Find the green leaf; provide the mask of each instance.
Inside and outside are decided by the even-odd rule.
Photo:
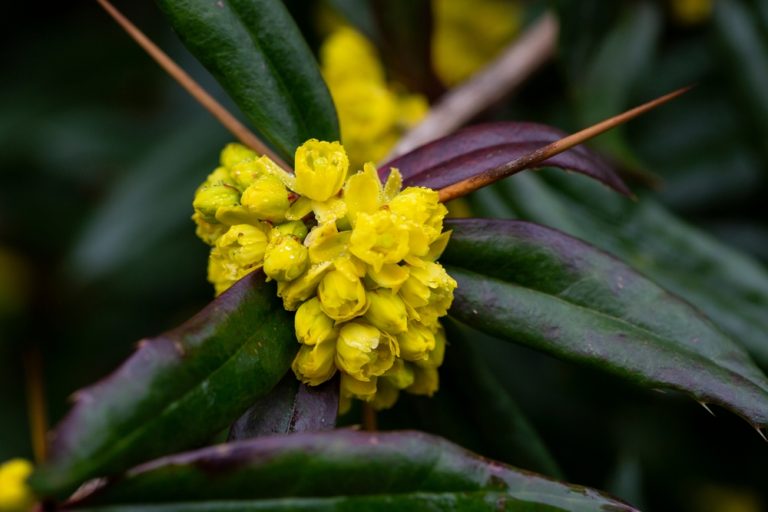
[[[518,175],[489,189],[488,193],[497,195],[500,203],[508,205],[508,215],[544,224],[579,238],[611,253],[700,309],[728,334],[747,349],[763,367],[768,368],[768,272],[758,263],[747,256],[719,242],[707,234],[683,222],[650,198],[644,197],[637,202],[626,201],[605,190],[577,177],[564,176],[555,171],[542,173],[538,176]]]
[[[723,334],[697,311],[611,256],[565,234],[527,222],[515,221],[469,219],[447,223],[453,231],[451,242],[442,258],[451,274],[459,283],[451,313],[456,318],[478,329],[511,341],[525,344],[563,358],[602,369],[647,387],[681,391],[704,403],[716,403],[742,416],[757,428],[768,427],[768,380],[740,347]]]
[[[269,392],[286,372],[298,345],[295,341],[291,314],[284,310],[271,284],[266,284],[261,272],[255,272],[238,282],[197,315],[178,328],[153,339],[142,340],[137,351],[109,377],[77,393],[75,406],[52,434],[49,460],[35,472],[30,482],[39,495],[65,495],[87,479],[118,473],[142,461],[201,444],[223,429],[259,398]]]
[[[574,511],[611,510],[634,510],[627,505],[588,488],[558,482],[479,457],[443,439],[418,432],[363,432],[351,430],[271,436],[222,445],[162,458],[131,470],[126,476],[86,497],[80,506],[111,504],[150,503],[203,500],[240,500],[290,498],[335,498],[339,502],[350,500],[349,496],[369,495],[374,504],[379,498],[397,501],[406,494],[404,503],[419,498],[411,493],[460,495],[456,493],[498,492],[504,498],[523,502],[530,509],[543,505]],[[351,498],[350,505],[357,501],[365,498]],[[486,503],[480,510],[489,510]]]
[[[217,79],[253,124],[286,160],[291,162],[296,148],[308,139],[339,140],[339,127],[333,103],[311,52],[282,2],[278,0],[156,0],[187,47]]]
[[[543,441],[521,409],[489,369],[487,363],[477,352],[465,334],[466,327],[449,320],[444,322],[450,345],[442,371],[441,386],[458,398],[464,418],[470,418],[473,431],[478,432],[494,458],[553,477],[562,478],[563,474]]]
[[[558,512],[572,509],[564,509],[559,506],[515,498],[501,492],[487,491],[476,492],[412,493],[369,496],[353,496],[322,498],[290,498],[255,500],[240,500],[185,502],[143,505],[119,505],[80,509],[83,512],[216,512],[221,511],[252,512],[305,512],[421,512],[425,511],[458,512]],[[615,511],[632,510],[625,507]]]
[[[228,441],[247,439],[272,434],[327,430],[335,428],[338,412],[339,390],[339,380],[335,378],[317,386],[308,386],[300,382],[292,372],[288,372],[282,380],[270,393],[259,400],[246,411],[230,428]]]

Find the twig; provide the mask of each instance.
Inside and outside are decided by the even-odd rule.
[[[377,431],[377,419],[376,412],[370,404],[364,402],[362,405],[362,424],[363,430],[368,431]]]
[[[96,0],[104,9],[125,31],[137,43],[173,78],[185,89],[226,128],[241,142],[258,153],[267,156],[284,169],[291,171],[290,166],[276,154],[261,140],[235,117],[221,104],[203,89],[200,85],[107,0]]]
[[[46,434],[48,426],[47,417],[47,410],[43,380],[42,361],[39,346],[35,346],[24,355],[24,362],[26,382],[28,414],[30,426],[31,440],[36,462],[41,465],[47,457],[47,449]]]
[[[688,86],[675,91],[596,124],[552,143],[505,164],[439,190],[439,197],[442,202],[464,196],[475,190],[493,183],[523,169],[531,167],[590,139],[676,98],[689,91],[693,86]]]
[[[413,149],[452,132],[502,98],[520,84],[554,54],[559,26],[554,14],[548,12],[509,46],[501,55],[465,83],[449,91],[434,105],[425,119],[403,137],[383,161],[388,161]]]

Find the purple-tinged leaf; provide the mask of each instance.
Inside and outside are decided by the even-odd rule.
[[[649,388],[681,391],[701,402],[718,404],[740,415],[757,428],[768,428],[768,378],[757,368],[744,350],[720,331],[700,312],[608,254],[556,230],[521,221],[466,219],[447,222],[446,227],[453,230],[451,241],[441,260],[458,283],[451,315],[482,331],[583,364],[597,367]]]
[[[97,491],[74,508],[110,504],[158,504],[179,501],[321,498],[328,497],[392,496],[413,493],[425,494],[493,491],[532,507],[546,505],[576,512],[601,510],[632,511],[633,507],[592,489],[559,482],[480,457],[444,439],[418,432],[362,432],[351,430],[269,436],[212,447],[162,458],[135,468],[122,478]]]
[[[241,280],[183,325],[158,337],[141,341],[138,350],[112,374],[96,384],[77,393],[75,406],[51,435],[50,459],[32,475],[31,483],[39,495],[65,495],[87,479],[119,473],[140,462],[182,449],[198,446],[231,423],[258,398],[270,391],[285,374],[298,347],[294,336],[292,315],[284,310],[272,284],[265,282],[262,272],[255,272]]]
[[[381,176],[386,176],[390,167],[398,168],[402,174],[405,186],[422,186],[434,189],[440,189],[486,172],[523,156],[566,136],[561,130],[542,124],[522,122],[500,122],[471,126],[425,145],[380,166]],[[584,146],[577,146],[538,164],[534,167],[557,167],[583,174],[599,181],[625,195],[631,195],[630,191],[613,169],[604,159]]]
[[[311,387],[299,382],[291,371],[283,379],[270,393],[259,400],[252,406],[231,426],[227,441],[236,441],[274,434],[331,430],[335,427],[338,412],[339,392],[338,377],[317,386]]]

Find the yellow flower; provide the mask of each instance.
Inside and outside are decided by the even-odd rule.
[[[349,407],[344,405],[348,398],[356,398],[365,401],[369,401],[373,399],[377,390],[377,379],[374,378],[367,381],[362,381],[342,372],[340,380],[340,412],[345,412]]]
[[[367,308],[367,300],[365,290],[359,278],[351,279],[344,273],[338,270],[333,270],[324,276],[318,287],[318,295],[323,311],[330,317],[339,321],[345,321],[364,314]]]
[[[402,177],[397,169],[391,169],[384,185],[373,163],[366,163],[361,171],[347,178],[348,164],[345,149],[338,143],[322,142],[312,139],[296,150],[296,177],[278,168],[272,161],[235,144],[222,151],[222,166],[211,173],[196,194],[194,219],[200,237],[212,246],[207,273],[218,295],[247,274],[262,267],[267,278],[277,281],[277,292],[286,310],[295,311],[294,328],[300,347],[292,364],[293,373],[303,382],[315,386],[331,378],[338,370],[341,374],[340,410],[346,410],[352,398],[371,402],[376,409],[392,407],[401,391],[430,395],[438,388],[437,369],[443,362],[445,339],[439,320],[450,308],[456,283],[436,261],[447,244],[451,232],[441,232],[446,211],[435,191],[414,186],[402,190]]]
[[[694,25],[702,23],[709,19],[712,15],[714,4],[713,0],[671,0],[670,4],[672,14],[676,21],[684,25]]]
[[[394,293],[391,290],[381,289],[366,292],[369,307],[365,315],[365,319],[378,328],[391,334],[398,334],[407,330],[407,314],[405,306],[402,300]]]
[[[300,243],[296,237],[290,235],[286,236],[279,235],[269,242],[264,259],[264,271],[267,276],[278,281],[290,281],[297,278],[305,272],[309,265],[308,249]]]
[[[397,337],[402,358],[408,361],[413,361],[426,360],[430,352],[436,348],[436,339],[432,330],[426,326],[418,322],[410,322],[407,330]]]
[[[266,226],[256,226],[244,224],[230,227],[228,231],[218,238],[209,258],[208,278],[215,286],[217,296],[247,274],[261,267],[268,242],[266,231]]]
[[[409,393],[420,395],[432,396],[439,388],[439,376],[437,368],[425,366],[414,366],[414,383],[406,389]]]
[[[500,50],[514,38],[520,28],[523,17],[521,2],[506,0],[433,0],[432,4],[435,19],[432,40],[432,58],[437,76],[447,85],[454,85],[468,78],[494,58]]]
[[[333,340],[328,340],[312,345],[302,345],[292,364],[292,369],[296,375],[303,383],[314,386],[321,384],[331,378],[335,373],[337,369],[334,363],[334,358],[336,354],[336,345]]]
[[[381,210],[371,214],[359,213],[350,238],[350,251],[356,256],[372,266],[374,270],[379,271],[384,264],[394,264],[403,260],[409,251],[409,232],[407,227],[403,225],[397,215],[385,210]]]
[[[323,65],[323,75],[327,82],[333,84],[362,80],[367,81],[384,81],[384,71],[378,60],[375,48],[364,36],[354,29],[347,27],[342,27],[329,36],[322,46],[320,52],[320,59]]]
[[[348,158],[344,149],[338,142],[322,142],[315,139],[311,139],[298,148],[295,155],[295,171],[296,177],[294,191],[315,201],[326,201],[340,191],[346,178],[349,165]]]
[[[453,300],[453,291],[457,285],[456,281],[450,277],[442,266],[438,263],[426,261],[417,261],[418,265],[409,265],[409,277],[401,287],[399,293],[407,305],[415,310],[423,322],[432,323],[425,319],[421,316],[432,317],[439,317],[445,315]]]
[[[342,371],[360,381],[368,381],[383,374],[390,369],[399,353],[398,345],[394,337],[363,321],[355,320],[346,323],[341,327],[336,345],[336,364]]]
[[[0,511],[5,512],[26,512],[30,510],[35,502],[35,498],[28,486],[26,482],[33,470],[31,463],[22,459],[12,459],[0,465]]]
[[[333,320],[324,313],[321,308],[319,299],[315,297],[303,303],[296,312],[295,319],[295,330],[297,338],[301,343],[308,345],[315,345],[336,338],[338,330],[334,325]]]
[[[290,205],[288,191],[281,181],[275,177],[270,175],[265,175],[256,178],[248,188],[242,193],[241,204],[247,211],[253,214],[259,219],[275,223],[283,221],[286,213]]]

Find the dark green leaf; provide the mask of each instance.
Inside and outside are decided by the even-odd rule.
[[[217,79],[253,124],[288,162],[292,161],[295,148],[308,139],[339,140],[339,129],[334,106],[312,54],[282,2],[274,0],[156,0],[187,47]]]
[[[545,182],[538,176],[520,175],[499,184],[486,192],[498,196],[499,203],[508,205],[508,215],[543,224],[566,232],[613,254],[699,308],[736,341],[742,344],[765,368],[768,364],[768,272],[749,257],[724,245],[705,233],[686,224],[651,199],[646,197],[637,202],[626,201],[582,179],[544,172]]]
[[[688,304],[672,295],[609,255],[565,234],[530,223],[518,221],[468,219],[448,223],[454,234],[443,259],[459,284],[451,312],[454,317],[485,332],[546,351],[557,356],[606,370],[647,387],[678,390],[690,394],[698,401],[716,403],[737,413],[757,427],[768,427],[768,380],[752,362],[746,353]]]
[[[335,427],[338,411],[338,379],[335,378],[320,385],[311,387],[299,382],[293,373],[289,372],[283,379],[270,393],[259,400],[244,413],[231,427],[228,438],[229,441],[241,440],[271,434],[329,430]]]
[[[542,440],[521,409],[492,373],[487,364],[462,332],[463,326],[449,320],[444,323],[450,344],[442,371],[444,386],[460,401],[462,415],[471,419],[473,430],[478,432],[494,458],[553,477],[562,478],[562,472]]]
[[[422,512],[426,511],[441,512],[563,512],[563,507],[511,497],[503,492],[485,491],[478,492],[411,493],[370,496],[353,496],[322,498],[291,498],[256,500],[237,500],[190,502],[143,505],[118,505],[81,509],[76,509],[82,512],[215,512],[221,511],[254,512],[380,512]],[[616,511],[631,510],[625,507],[612,509]],[[607,510],[602,508],[594,508],[588,510]]]
[[[452,493],[495,491],[510,499],[522,501],[532,508],[535,503],[574,511],[601,510],[634,510],[628,506],[591,489],[557,482],[482,458],[440,438],[417,432],[372,433],[349,430],[272,436],[218,446],[163,458],[133,469],[123,478],[85,498],[83,506],[106,504],[159,503],[179,501],[327,497],[421,493]]]
[[[271,285],[264,282],[263,274],[256,272],[243,279],[180,327],[156,338],[141,341],[138,350],[114,373],[102,381],[77,393],[75,406],[52,434],[49,460],[33,475],[31,483],[40,495],[65,494],[87,479],[120,472],[137,463],[178,450],[198,445],[226,427],[259,397],[267,393],[284,375],[297,348],[291,315],[284,310]]]

